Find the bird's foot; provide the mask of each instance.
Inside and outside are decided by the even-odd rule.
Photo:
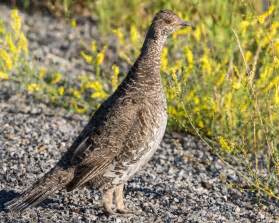
[[[125,207],[124,200],[123,190],[124,186],[123,184],[119,185],[115,188],[115,198],[116,210],[119,214],[126,215],[130,215],[135,214],[137,213],[133,210],[131,210]]]
[[[115,215],[128,216],[136,214],[136,212],[132,210],[125,208],[117,208],[114,210],[111,208],[104,205],[105,213],[108,215]]]
[[[112,208],[106,205],[104,205],[105,213],[109,215],[117,215],[118,213],[112,210]]]
[[[113,215],[118,214],[112,210],[113,202],[113,192],[115,192],[111,189],[109,190],[108,190],[104,193],[103,198],[103,206],[105,210],[105,212],[109,215]]]
[[[123,195],[123,189],[124,185],[122,184],[116,187],[105,191],[105,192],[103,195],[103,205],[106,213],[110,215],[118,215],[116,214],[123,215],[132,215],[139,214],[139,212],[133,210],[129,210],[129,209],[125,207]],[[113,205],[113,200],[115,200],[115,210],[112,209]],[[114,198],[116,199],[113,199],[113,195],[115,195]]]
[[[123,207],[125,208],[118,208],[116,209],[117,213],[118,213],[122,215],[134,215],[138,214],[138,212],[133,210],[131,210],[127,208]]]

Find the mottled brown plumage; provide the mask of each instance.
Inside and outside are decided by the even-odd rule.
[[[92,185],[98,187],[103,193],[103,200],[105,210],[110,213],[115,213],[112,209],[113,195],[115,192],[115,202],[117,211],[121,213],[129,212],[124,206],[123,197],[123,185],[131,177],[150,159],[157,148],[163,136],[167,122],[166,105],[166,101],[160,76],[160,59],[162,49],[168,35],[179,28],[189,25],[169,10],[163,10],[156,14],[146,36],[140,55],[124,80],[117,89],[100,107],[95,113],[87,125],[69,149],[54,168],[25,192],[18,197],[7,204],[7,208],[13,211],[20,211],[30,206],[34,206],[56,191],[65,188],[72,190],[84,185]]]

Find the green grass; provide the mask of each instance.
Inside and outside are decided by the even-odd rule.
[[[24,80],[24,88],[31,94],[45,98],[55,105],[63,106],[76,112],[85,113],[97,108],[100,103],[111,93],[124,74],[118,71],[120,62],[132,64],[138,53],[147,27],[156,11],[163,8],[172,9],[185,19],[196,23],[196,30],[187,29],[177,32],[170,38],[162,56],[162,75],[168,100],[169,128],[198,135],[209,144],[220,157],[226,161],[228,157],[233,156],[246,170],[243,174],[251,188],[270,197],[278,199],[279,151],[279,52],[279,14],[276,10],[279,6],[279,2],[275,0],[264,6],[260,0],[248,1],[211,0],[207,1],[168,1],[164,0],[154,1],[125,0],[113,1],[76,1],[57,1],[52,10],[61,10],[71,17],[81,8],[97,19],[99,29],[103,37],[114,35],[118,38],[117,47],[118,63],[111,69],[105,69],[107,61],[102,61],[106,51],[106,46],[96,49],[94,42],[89,52],[82,52],[83,59],[92,65],[95,75],[84,76],[77,80],[81,83],[78,87],[69,85],[62,74],[41,71],[35,69],[31,72],[20,72],[19,68],[14,68],[12,74],[5,63],[5,58],[0,56],[0,62],[2,73],[6,73],[9,78]],[[22,59],[13,63],[20,67],[29,67]],[[5,37],[8,32],[2,32],[0,38],[7,42]],[[6,42],[8,55],[14,53]]]

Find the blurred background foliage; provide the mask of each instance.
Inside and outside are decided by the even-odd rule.
[[[243,169],[242,175],[247,181],[251,189],[278,200],[279,152],[279,27],[279,1],[257,0],[210,0],[206,1],[194,0],[153,1],[133,0],[103,1],[77,0],[39,1],[23,0],[18,4],[14,0],[14,5],[20,5],[27,10],[31,7],[45,8],[54,15],[64,17],[73,27],[77,26],[76,20],[77,16],[86,16],[94,20],[102,38],[91,41],[90,48],[79,53],[84,61],[93,67],[94,73],[89,75],[79,75],[76,86],[69,84],[65,75],[58,72],[51,72],[43,68],[35,68],[31,65],[32,59],[28,51],[28,42],[21,30],[21,19],[16,10],[12,10],[10,24],[0,23],[0,80],[5,81],[11,80],[20,83],[29,94],[79,113],[91,113],[115,89],[128,70],[121,69],[121,63],[131,65],[138,54],[147,28],[154,14],[162,8],[172,9],[184,19],[195,23],[197,28],[180,30],[172,35],[162,53],[162,67],[161,71],[166,93],[168,98],[169,130],[188,132],[199,136],[214,149],[216,153],[225,160],[236,160]],[[112,65],[105,58],[109,46],[103,43],[112,36],[117,39],[116,52],[119,61]]]

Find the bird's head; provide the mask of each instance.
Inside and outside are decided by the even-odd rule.
[[[152,24],[152,26],[151,26],[157,38],[164,37],[164,38],[168,36],[172,33],[182,28],[184,28],[188,26],[192,26],[193,28],[193,24],[189,22],[183,20],[170,10],[162,10],[158,12],[153,19]]]

